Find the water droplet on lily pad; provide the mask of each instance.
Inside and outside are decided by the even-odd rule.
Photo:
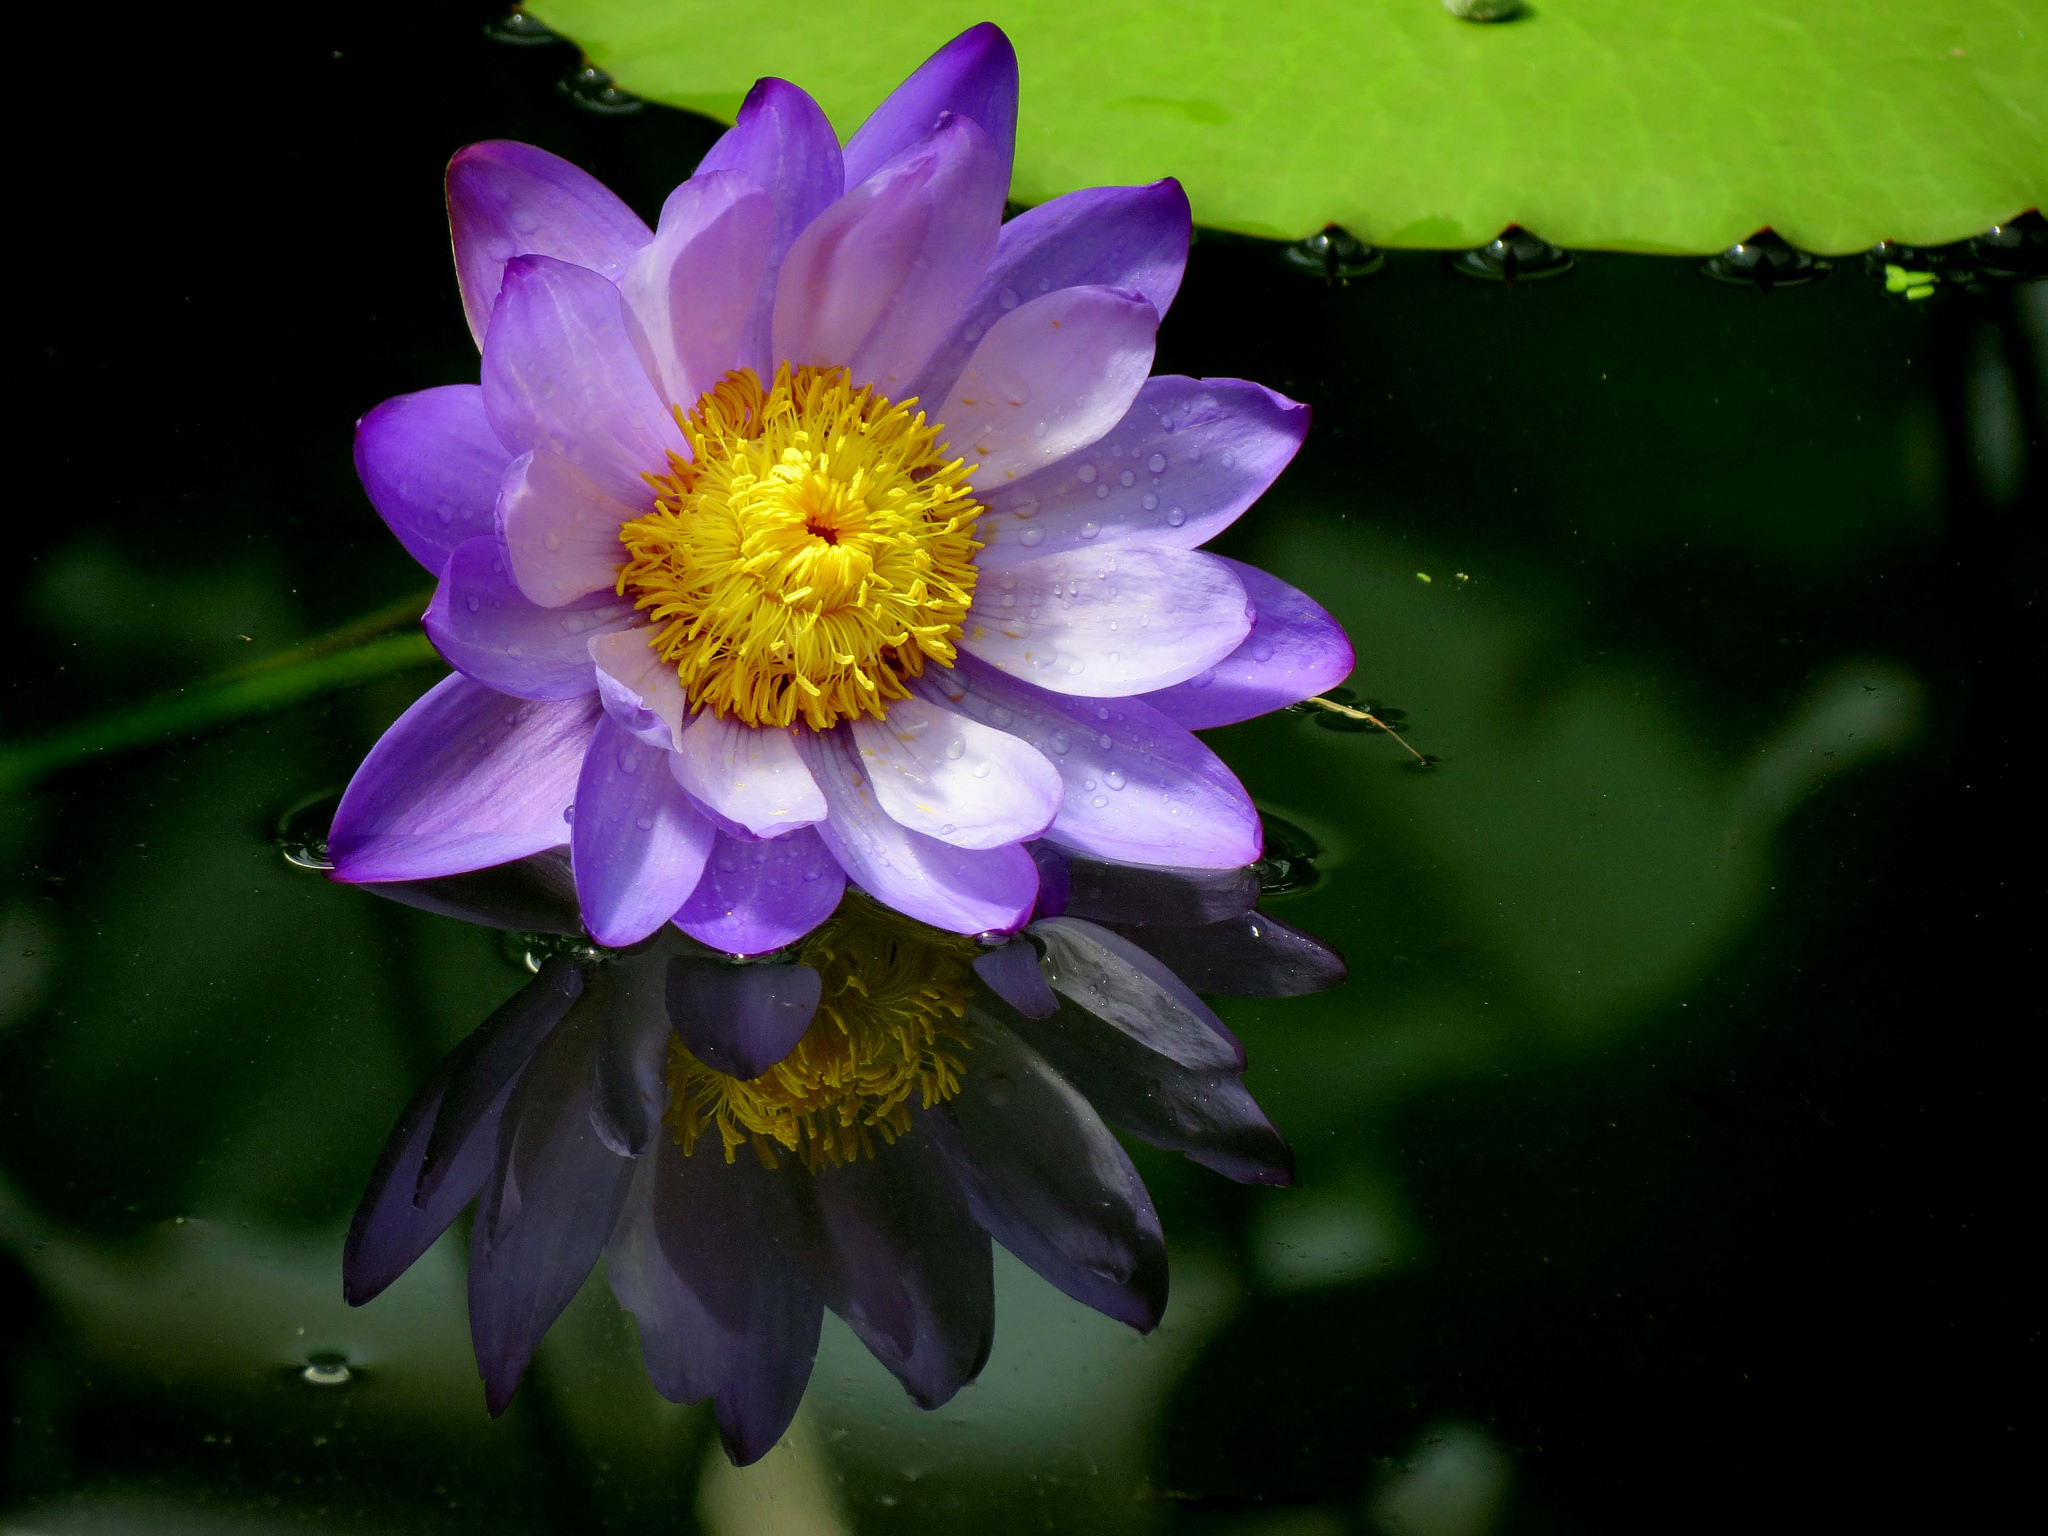
[[[1319,232],[1285,247],[1284,258],[1292,268],[1332,283],[1368,276],[1381,270],[1386,260],[1383,252],[1362,242],[1340,226],[1331,223]]]
[[[1535,281],[1560,275],[1573,269],[1574,261],[1570,254],[1516,225],[1511,225],[1493,240],[1477,248],[1457,254],[1450,262],[1454,270],[1469,276],[1503,282]]]

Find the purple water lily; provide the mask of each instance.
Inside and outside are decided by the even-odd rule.
[[[1342,979],[1341,963],[1317,941],[1252,908],[1258,887],[1244,872],[1162,871],[1073,860],[1041,843],[1048,905],[1019,936],[993,947],[909,921],[854,893],[783,963],[732,964],[668,928],[630,953],[562,952],[454,1052],[401,1115],[355,1218],[345,1252],[345,1295],[360,1305],[389,1285],[476,1199],[468,1288],[473,1341],[491,1412],[504,1409],[542,1337],[603,1257],[612,1290],[635,1319],[652,1382],[674,1401],[712,1400],[726,1451],[741,1464],[765,1454],[791,1422],[812,1370],[824,1308],[835,1310],[922,1407],[943,1405],[982,1368],[993,1338],[992,1240],[1085,1305],[1147,1332],[1166,1306],[1167,1270],[1161,1223],[1110,1123],[1243,1182],[1286,1184],[1292,1156],[1240,1082],[1244,1049],[1193,989],[1263,996],[1313,991]],[[380,886],[384,893],[456,916],[576,931],[567,857],[554,853],[452,880]],[[1196,957],[1185,973],[1161,957]]]
[[[1027,840],[1122,862],[1228,870],[1259,856],[1259,820],[1232,773],[1193,734],[1320,693],[1350,671],[1350,644],[1316,603],[1260,571],[1198,550],[1265,490],[1302,441],[1307,409],[1251,382],[1149,375],[1156,329],[1180,283],[1191,227],[1177,183],[1077,191],[1003,223],[1018,95],[1014,52],[988,24],[959,36],[904,82],[842,150],[817,104],[793,84],[765,79],[651,231],[607,189],[552,154],[502,141],[464,149],[449,167],[448,198],[462,302],[482,351],[482,380],[388,400],[360,423],[356,463],[373,502],[408,549],[440,578],[426,628],[457,673],[424,696],[374,747],[344,797],[331,834],[337,879],[415,881],[521,858],[569,838],[583,918],[601,944],[632,945],[669,923],[719,951],[756,955],[788,945],[834,912],[848,881],[898,912],[958,934],[1011,933],[1032,913],[1040,876]]]

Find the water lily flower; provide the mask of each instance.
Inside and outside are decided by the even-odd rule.
[[[1077,191],[1003,222],[1018,99],[1015,56],[1000,30],[984,24],[949,43],[883,103],[843,150],[812,98],[786,81],[764,80],[652,229],[586,173],[534,147],[494,141],[462,150],[448,169],[448,197],[461,299],[482,352],[481,380],[387,400],[361,421],[355,454],[364,486],[393,531],[440,580],[425,625],[456,674],[429,692],[374,747],[347,791],[331,835],[337,878],[365,883],[424,879],[521,858],[569,837],[583,918],[603,945],[631,945],[670,922],[711,947],[743,955],[782,948],[834,912],[848,881],[898,912],[958,934],[1014,932],[1033,910],[1039,877],[1027,840],[1126,863],[1233,869],[1259,856],[1259,819],[1230,770],[1190,733],[1293,703],[1341,680],[1352,663],[1344,633],[1311,599],[1256,569],[1199,550],[1269,486],[1302,441],[1308,410],[1253,382],[1150,375],[1156,330],[1180,283],[1191,227],[1177,183]]]
[[[1252,908],[1257,889],[1241,872],[1156,871],[1078,861],[1040,845],[1053,900],[1020,935],[992,946],[914,922],[853,892],[794,952],[775,961],[735,964],[668,928],[627,953],[569,944],[450,1056],[402,1113],[346,1239],[345,1296],[367,1303],[416,1260],[473,1199],[468,1306],[488,1408],[502,1412],[544,1334],[603,1257],[614,1295],[635,1318],[649,1377],[673,1401],[711,1401],[727,1453],[743,1465],[766,1453],[790,1424],[811,1373],[825,1308],[836,1311],[923,1408],[943,1405],[983,1367],[993,1338],[992,1241],[1083,1304],[1149,1332],[1167,1304],[1167,1264],[1160,1221],[1110,1123],[1243,1182],[1287,1183],[1291,1154],[1242,1084],[1243,1047],[1159,953],[1199,954],[1208,989],[1254,995],[1308,992],[1341,980],[1342,964],[1318,942]],[[457,916],[576,932],[568,859],[558,852],[452,880],[378,886],[385,894]]]

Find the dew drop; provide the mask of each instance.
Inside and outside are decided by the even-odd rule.
[[[989,723],[999,728],[1007,727],[1014,718],[1009,710],[999,705],[993,705],[989,711]]]
[[[1234,452],[1226,449],[1219,456],[1222,467],[1226,469],[1234,468],[1235,464]]]
[[[1032,527],[1020,531],[1018,538],[1020,543],[1027,547],[1035,547],[1043,541],[1045,535],[1042,528]]]
[[[1119,791],[1125,788],[1128,781],[1121,771],[1112,769],[1105,774],[1105,782],[1110,789]]]
[[[646,816],[636,817],[635,824],[636,828],[643,832],[652,832],[654,828],[654,821],[652,817]]]
[[[1072,743],[1069,735],[1063,731],[1056,730],[1051,735],[1048,743],[1055,753],[1063,755],[1070,751]]]
[[[1141,498],[1141,506],[1148,511],[1156,509],[1158,505],[1158,498],[1155,494],[1148,492]]]
[[[1034,424],[1033,431],[1034,438],[1042,440],[1047,436],[1049,429],[1048,423],[1040,421]]]
[[[957,736],[950,739],[945,745],[944,754],[949,760],[958,761],[964,756],[965,747],[963,739]]]
[[[1186,520],[1186,513],[1179,505],[1168,508],[1165,518],[1167,525],[1177,527],[1182,526]]]
[[[1098,472],[1094,464],[1082,464],[1077,471],[1077,477],[1082,484],[1092,484],[1097,478]]]
[[[561,537],[559,531],[551,528],[545,532],[543,539],[544,546],[549,550],[558,550],[561,545]]]
[[[999,290],[997,297],[999,304],[1005,311],[1014,310],[1020,304],[1020,297],[1013,288],[1006,286]]]
[[[986,779],[992,771],[992,763],[985,761],[976,763],[972,770],[972,776],[977,779]]]
[[[970,324],[962,330],[964,339],[970,343],[977,342],[982,338],[983,332],[979,326]]]
[[[1100,534],[1100,525],[1092,521],[1084,523],[1080,531],[1080,537],[1086,540],[1092,540]]]
[[[1128,487],[1133,485],[1135,481],[1135,476],[1132,471],[1126,470],[1119,475],[1119,483],[1123,486]]]
[[[1105,807],[1109,804],[1108,797],[1097,794],[1091,801],[1091,805],[1097,808]]]
[[[573,824],[575,817],[575,806],[571,804],[563,808],[562,815],[562,820],[566,823]]]
[[[476,596],[472,594],[466,598],[466,605],[469,611],[473,613],[479,611],[480,607],[480,599]]]
[[[1147,461],[1147,469],[1154,474],[1161,474],[1166,470],[1168,461],[1165,455],[1159,452],[1154,452]]]

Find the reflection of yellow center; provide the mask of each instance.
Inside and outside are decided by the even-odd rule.
[[[950,666],[974,585],[975,517],[963,462],[944,460],[937,426],[909,408],[852,385],[847,370],[783,365],[766,391],[750,369],[730,373],[679,418],[692,458],[671,455],[668,473],[648,476],[657,493],[657,509],[620,530],[626,557],[616,583],[652,619],[648,640],[662,659],[675,665],[691,707],[734,715],[748,725],[788,726],[800,718],[816,730],[864,712],[880,717],[929,660]]]
[[[965,1039],[955,1021],[963,1014],[975,941],[924,927],[851,895],[835,915],[804,942],[798,957],[821,973],[822,997],[812,1023],[789,1057],[748,1082],[715,1071],[672,1040],[669,1070],[670,1116],[685,1154],[714,1125],[729,1163],[748,1141],[766,1166],[775,1167],[778,1144],[813,1171],[875,1153],[875,1136],[889,1144],[910,1128],[912,1096],[927,1108],[957,1093]]]

